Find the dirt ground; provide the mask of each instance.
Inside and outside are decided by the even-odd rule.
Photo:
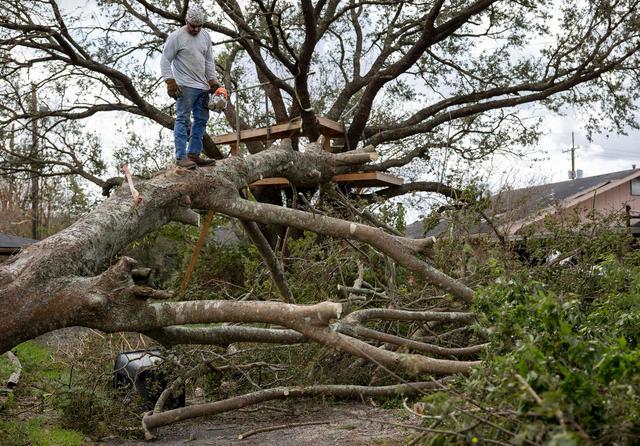
[[[250,411],[237,411],[201,419],[194,419],[157,429],[154,434],[158,437],[153,446],[182,444],[189,445],[254,445],[277,446],[384,445],[405,445],[418,435],[416,431],[388,424],[393,423],[419,425],[419,421],[405,411],[398,409],[384,409],[361,403],[336,403],[326,404],[316,401],[300,401],[295,403],[270,404]],[[242,440],[237,439],[239,435],[255,429],[307,422],[326,422],[327,424],[300,426],[259,433]],[[149,443],[139,441],[129,442],[114,438],[106,441],[104,445],[149,446]]]

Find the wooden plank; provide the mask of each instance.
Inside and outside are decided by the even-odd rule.
[[[304,136],[302,125],[302,121],[299,117],[290,121],[278,123],[272,126],[245,130],[241,130],[240,135],[240,141],[245,142],[273,140],[297,136]],[[317,119],[320,133],[325,135],[329,139],[332,137],[343,137],[345,132],[342,124],[319,116]],[[214,136],[213,140],[217,144],[221,145],[230,144],[237,142],[237,136],[235,132],[226,134]]]
[[[318,117],[317,120],[318,124],[320,127],[320,132],[326,135],[337,136],[344,137],[345,133],[344,125],[342,123],[336,122],[326,118],[322,117]]]
[[[375,172],[360,172],[337,175],[332,178],[332,181],[342,183],[352,183],[361,187],[379,187],[398,186],[404,184],[404,180],[402,178],[388,174],[387,173],[374,171]]]
[[[279,187],[285,187],[290,185],[289,181],[283,177],[272,177],[270,178],[266,178],[257,181],[250,184],[250,187],[270,186]]]
[[[387,187],[401,185],[404,183],[404,179],[381,172],[358,172],[354,173],[337,175],[332,178],[332,181],[339,183],[349,183],[359,187]],[[274,177],[260,180],[250,184],[250,187],[263,187],[267,186],[274,187],[287,187],[290,185],[288,179],[281,177]]]
[[[292,121],[273,125],[269,128],[265,127],[252,129],[242,130],[240,133],[240,141],[243,142],[262,141],[268,138],[272,140],[295,136],[303,136],[299,133],[301,132],[302,123],[300,119]],[[213,140],[217,144],[223,145],[237,142],[237,136],[235,132],[226,134],[214,136]]]

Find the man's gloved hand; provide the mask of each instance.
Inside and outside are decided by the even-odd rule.
[[[174,79],[168,79],[165,81],[167,85],[167,94],[174,99],[179,97],[181,94],[181,90]]]
[[[215,80],[209,80],[208,83],[210,87],[210,93],[212,93],[219,88],[220,88],[220,84]]]
[[[224,87],[220,87],[215,90],[214,95],[224,96],[225,100],[228,100],[229,96],[229,94],[227,90]]]

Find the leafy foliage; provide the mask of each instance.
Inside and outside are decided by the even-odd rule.
[[[426,398],[425,402],[453,432],[448,435],[438,435],[429,440],[429,444],[444,444],[469,432],[481,439],[497,439],[515,444],[636,444],[640,435],[640,348],[640,252],[628,249],[635,243],[618,231],[602,228],[595,232],[587,225],[576,233],[556,231],[553,237],[528,243],[529,254],[556,250],[561,244],[564,251],[576,252],[571,262],[551,264],[545,262],[532,265],[510,257],[490,258],[484,271],[489,280],[479,293],[476,309],[479,316],[479,328],[490,333],[491,347],[484,357],[484,364],[467,379],[461,379],[449,390]]]

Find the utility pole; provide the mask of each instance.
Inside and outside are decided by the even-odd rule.
[[[32,115],[31,138],[31,146],[29,156],[30,160],[31,196],[31,235],[33,239],[39,240],[39,206],[40,208],[39,197],[40,193],[39,188],[39,163],[37,162],[38,156],[38,138],[37,119],[35,119],[38,110],[36,86],[32,85],[30,101],[30,107]]]
[[[576,179],[575,158],[575,151],[580,147],[575,147],[574,134],[573,130],[572,133],[572,145],[570,149],[562,151],[565,153],[570,152],[571,154],[571,164],[570,179],[574,180]]]

